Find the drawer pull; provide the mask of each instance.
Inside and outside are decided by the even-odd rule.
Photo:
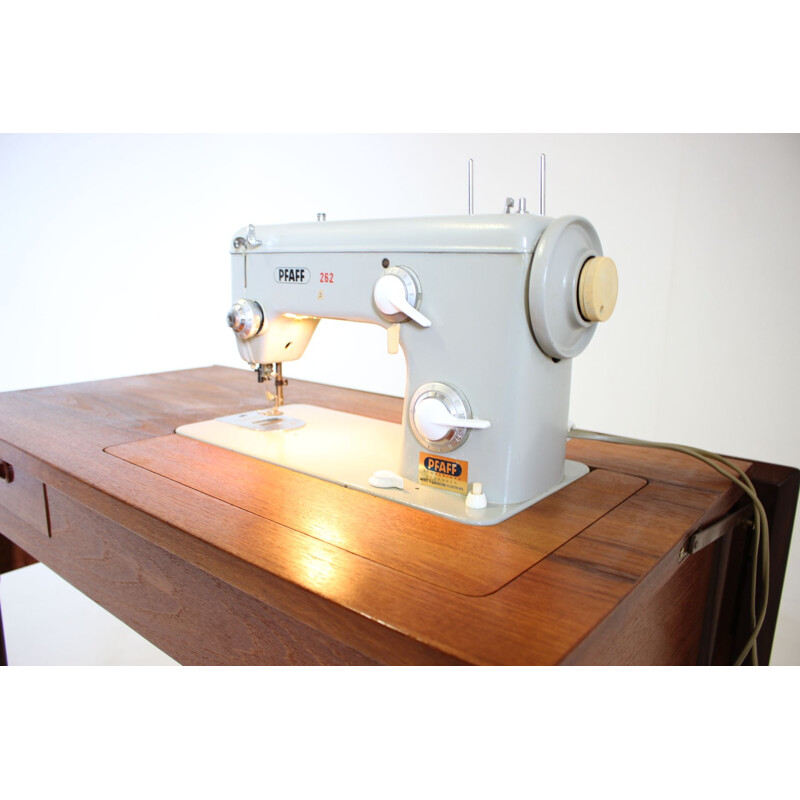
[[[14,473],[12,465],[7,462],[0,460],[0,480],[9,483],[13,482],[14,478]]]

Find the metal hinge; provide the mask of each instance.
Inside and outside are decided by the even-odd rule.
[[[680,561],[704,548],[723,536],[740,528],[753,526],[753,506],[747,505],[736,511],[732,512],[715,523],[692,534],[687,541],[686,545],[681,549],[679,556]]]

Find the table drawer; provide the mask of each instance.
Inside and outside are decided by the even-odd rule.
[[[0,533],[7,532],[12,534],[15,520],[20,520],[46,537],[50,537],[50,530],[46,491],[46,487],[42,482],[20,470],[0,447]]]

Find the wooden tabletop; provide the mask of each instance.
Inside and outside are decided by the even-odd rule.
[[[27,519],[9,490],[0,489],[0,531],[185,663],[350,663],[441,664],[675,663],[697,661],[709,628],[707,608],[721,554],[714,546],[683,561],[678,556],[690,533],[725,514],[741,497],[724,479],[700,463],[680,454],[582,441],[569,442],[568,456],[593,468],[587,476],[498,526],[478,527],[464,525],[174,435],[177,426],[264,406],[263,392],[250,372],[222,366],[0,394],[0,455],[24,480],[42,484],[47,520]],[[286,402],[308,403],[399,422],[402,399],[291,380]],[[280,639],[282,649],[265,651],[256,641],[260,636]]]

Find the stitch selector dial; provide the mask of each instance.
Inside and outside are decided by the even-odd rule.
[[[429,319],[418,310],[421,298],[421,293],[418,279],[414,273],[402,267],[389,267],[376,283],[373,292],[373,300],[378,310],[385,319],[393,323],[402,322],[411,319],[423,327],[428,327],[432,324]]]
[[[409,420],[412,431],[419,442],[431,452],[440,453],[453,451],[464,443],[472,429],[484,429],[490,427],[490,421],[472,418],[471,411],[466,397],[456,388],[447,384],[436,382],[421,385],[411,398]]]

